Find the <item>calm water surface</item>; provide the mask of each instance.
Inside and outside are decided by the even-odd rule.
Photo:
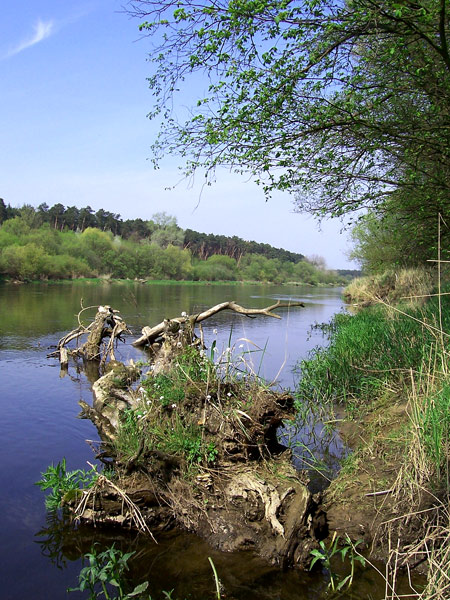
[[[48,465],[66,457],[68,469],[84,468],[93,455],[86,440],[98,440],[97,431],[89,421],[77,419],[80,399],[92,401],[90,382],[71,365],[68,376],[60,378],[58,361],[46,358],[48,349],[77,324],[76,316],[82,306],[109,304],[119,310],[136,337],[144,325],[154,325],[164,318],[177,316],[183,311],[193,313],[227,300],[234,300],[246,307],[264,307],[279,299],[305,302],[305,308],[279,309],[282,320],[265,317],[249,319],[224,311],[206,322],[204,326],[206,344],[216,340],[219,351],[233,345],[240,353],[258,347],[266,350],[250,354],[256,372],[283,387],[293,387],[292,369],[298,359],[306,356],[310,349],[323,341],[318,333],[309,334],[311,323],[327,321],[342,308],[339,289],[275,286],[142,285],[133,283],[95,283],[77,282],[60,284],[0,285],[0,372],[2,412],[0,422],[0,480],[2,488],[0,499],[0,598],[7,600],[81,598],[79,593],[67,594],[66,587],[77,585],[77,576],[81,567],[80,554],[89,550],[93,541],[109,544],[113,542],[125,551],[136,551],[131,573],[136,580],[149,579],[154,599],[161,597],[158,590],[175,589],[174,598],[206,598],[214,589],[207,556],[212,556],[230,597],[238,598],[305,599],[325,598],[326,581],[319,575],[278,572],[251,555],[226,555],[215,552],[194,536],[174,533],[160,539],[157,547],[138,535],[83,528],[76,530],[53,523],[45,511],[43,494],[34,484]],[[131,348],[131,336],[120,348],[119,359],[145,359],[145,354]],[[360,598],[363,590],[372,588],[371,574],[365,574],[361,579]],[[94,310],[84,313],[93,317]]]

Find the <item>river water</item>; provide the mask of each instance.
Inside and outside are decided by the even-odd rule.
[[[84,307],[108,304],[119,310],[136,337],[144,325],[154,325],[166,317],[178,316],[183,311],[194,313],[229,299],[247,307],[263,308],[279,299],[305,302],[305,307],[277,310],[282,320],[266,317],[250,319],[228,312],[218,314],[204,323],[205,341],[210,345],[215,339],[219,353],[231,346],[252,360],[255,372],[282,387],[293,387],[292,367],[323,339],[318,332],[310,332],[311,324],[328,321],[342,306],[339,289],[254,285],[213,285],[74,282],[56,284],[0,285],[0,380],[1,384],[0,459],[0,597],[5,600],[77,598],[86,597],[77,592],[67,595],[66,587],[75,586],[82,563],[80,557],[96,541],[136,552],[131,564],[131,574],[136,581],[149,580],[153,599],[161,597],[160,590],[174,590],[174,598],[211,598],[214,587],[207,556],[212,556],[229,598],[309,599],[326,597],[327,580],[320,574],[281,573],[251,555],[226,555],[214,551],[193,535],[173,533],[161,537],[157,546],[138,535],[85,528],[75,529],[54,521],[45,511],[43,494],[34,484],[48,465],[66,458],[68,469],[86,468],[86,461],[92,461],[93,454],[86,440],[98,440],[97,431],[89,421],[77,419],[80,398],[91,403],[92,397],[89,380],[72,365],[66,377],[60,378],[58,361],[47,358],[48,348],[56,344],[65,333],[76,327],[81,302]],[[129,345],[134,337],[129,337],[126,344],[119,346],[118,360],[145,359],[145,354]],[[359,577],[360,591],[354,597],[367,597],[364,590],[373,589],[371,574]],[[340,453],[339,440],[334,440],[336,454]],[[83,314],[93,316],[95,309]]]

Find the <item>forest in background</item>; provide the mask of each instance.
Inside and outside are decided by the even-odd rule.
[[[7,278],[13,278],[21,281],[105,276],[121,278],[161,280],[228,281],[255,281],[281,283],[291,282],[319,285],[346,283],[355,273],[348,271],[339,272],[328,270],[323,259],[319,255],[308,258],[302,255],[261,243],[228,236],[200,233],[189,229],[184,230],[178,226],[176,218],[163,212],[157,213],[148,222],[142,219],[122,220],[120,216],[102,209],[95,212],[89,207],[80,208],[58,204],[50,207],[42,203],[37,209],[27,204],[17,209],[0,200],[0,274]]]

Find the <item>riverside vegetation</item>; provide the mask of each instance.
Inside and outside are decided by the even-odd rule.
[[[251,549],[273,565],[307,568],[312,558],[310,553],[326,535],[326,523],[317,501],[308,490],[306,473],[298,473],[291,464],[291,452],[277,440],[277,428],[285,421],[295,417],[294,400],[290,393],[274,391],[249,371],[248,352],[228,348],[218,357],[215,344],[207,354],[192,330],[195,324],[225,308],[249,315],[262,314],[268,316],[274,310],[288,305],[280,302],[263,309],[246,309],[232,302],[220,304],[197,315],[183,315],[152,328],[143,327],[143,336],[132,343],[149,345],[149,363],[145,365],[124,365],[114,360],[112,341],[119,325],[121,334],[127,329],[124,323],[111,307],[99,307],[94,321],[84,328],[79,319],[79,327],[60,340],[58,347],[62,368],[67,368],[62,352],[70,341],[88,333],[88,342],[69,352],[72,359],[83,358],[93,364],[100,359],[91,342],[96,338],[97,350],[111,355],[111,360],[97,363],[102,376],[93,384],[94,400],[92,407],[81,400],[82,416],[94,421],[102,441],[96,456],[107,468],[103,473],[66,472],[64,461],[49,468],[38,484],[44,489],[54,488],[47,502],[49,507],[61,506],[65,514],[83,523],[137,529],[154,539],[164,530],[177,526],[196,533],[218,549],[231,551]],[[105,352],[102,342],[105,337],[111,337]]]
[[[386,597],[397,598],[396,578],[401,570],[422,566],[427,574],[426,588],[412,589],[407,597],[425,599],[448,598],[450,593],[448,575],[450,551],[449,474],[450,439],[450,374],[448,368],[448,346],[450,327],[450,286],[439,284],[433,289],[433,273],[420,269],[394,274],[390,272],[355,282],[347,288],[347,298],[365,305],[354,314],[338,314],[323,330],[329,341],[328,347],[316,350],[311,358],[300,363],[302,377],[297,391],[298,403],[315,411],[334,411],[342,434],[353,450],[343,462],[342,469],[326,491],[324,501],[330,529],[349,535],[354,541],[362,540],[374,556],[380,556],[389,563]]]
[[[65,208],[59,204],[59,211],[54,217],[52,209],[45,211],[28,206],[17,209],[5,208],[6,219],[0,221],[0,276],[21,281],[94,277],[125,278],[149,280],[237,281],[296,282],[317,285],[344,284],[353,273],[327,270],[322,259],[318,257],[307,259],[302,255],[233,237],[207,235],[189,230],[184,231],[177,226],[175,218],[161,213],[154,215],[153,220],[145,222],[139,219],[124,222],[95,219],[89,212],[75,222],[68,220],[74,209],[83,215],[83,209]]]

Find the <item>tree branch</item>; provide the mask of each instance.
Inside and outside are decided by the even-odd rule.
[[[198,314],[189,316],[181,316],[170,320],[170,322],[181,324],[190,322],[194,325],[201,322],[222,311],[228,309],[251,318],[257,315],[263,315],[280,319],[280,316],[272,313],[274,309],[289,307],[304,307],[304,303],[300,302],[284,302],[278,301],[274,304],[265,308],[259,309],[245,308],[232,301],[228,301],[216,305]],[[153,342],[164,333],[167,327],[167,321],[164,321],[153,327],[144,327],[142,330],[142,336],[133,342],[133,346],[138,347],[144,346]]]

